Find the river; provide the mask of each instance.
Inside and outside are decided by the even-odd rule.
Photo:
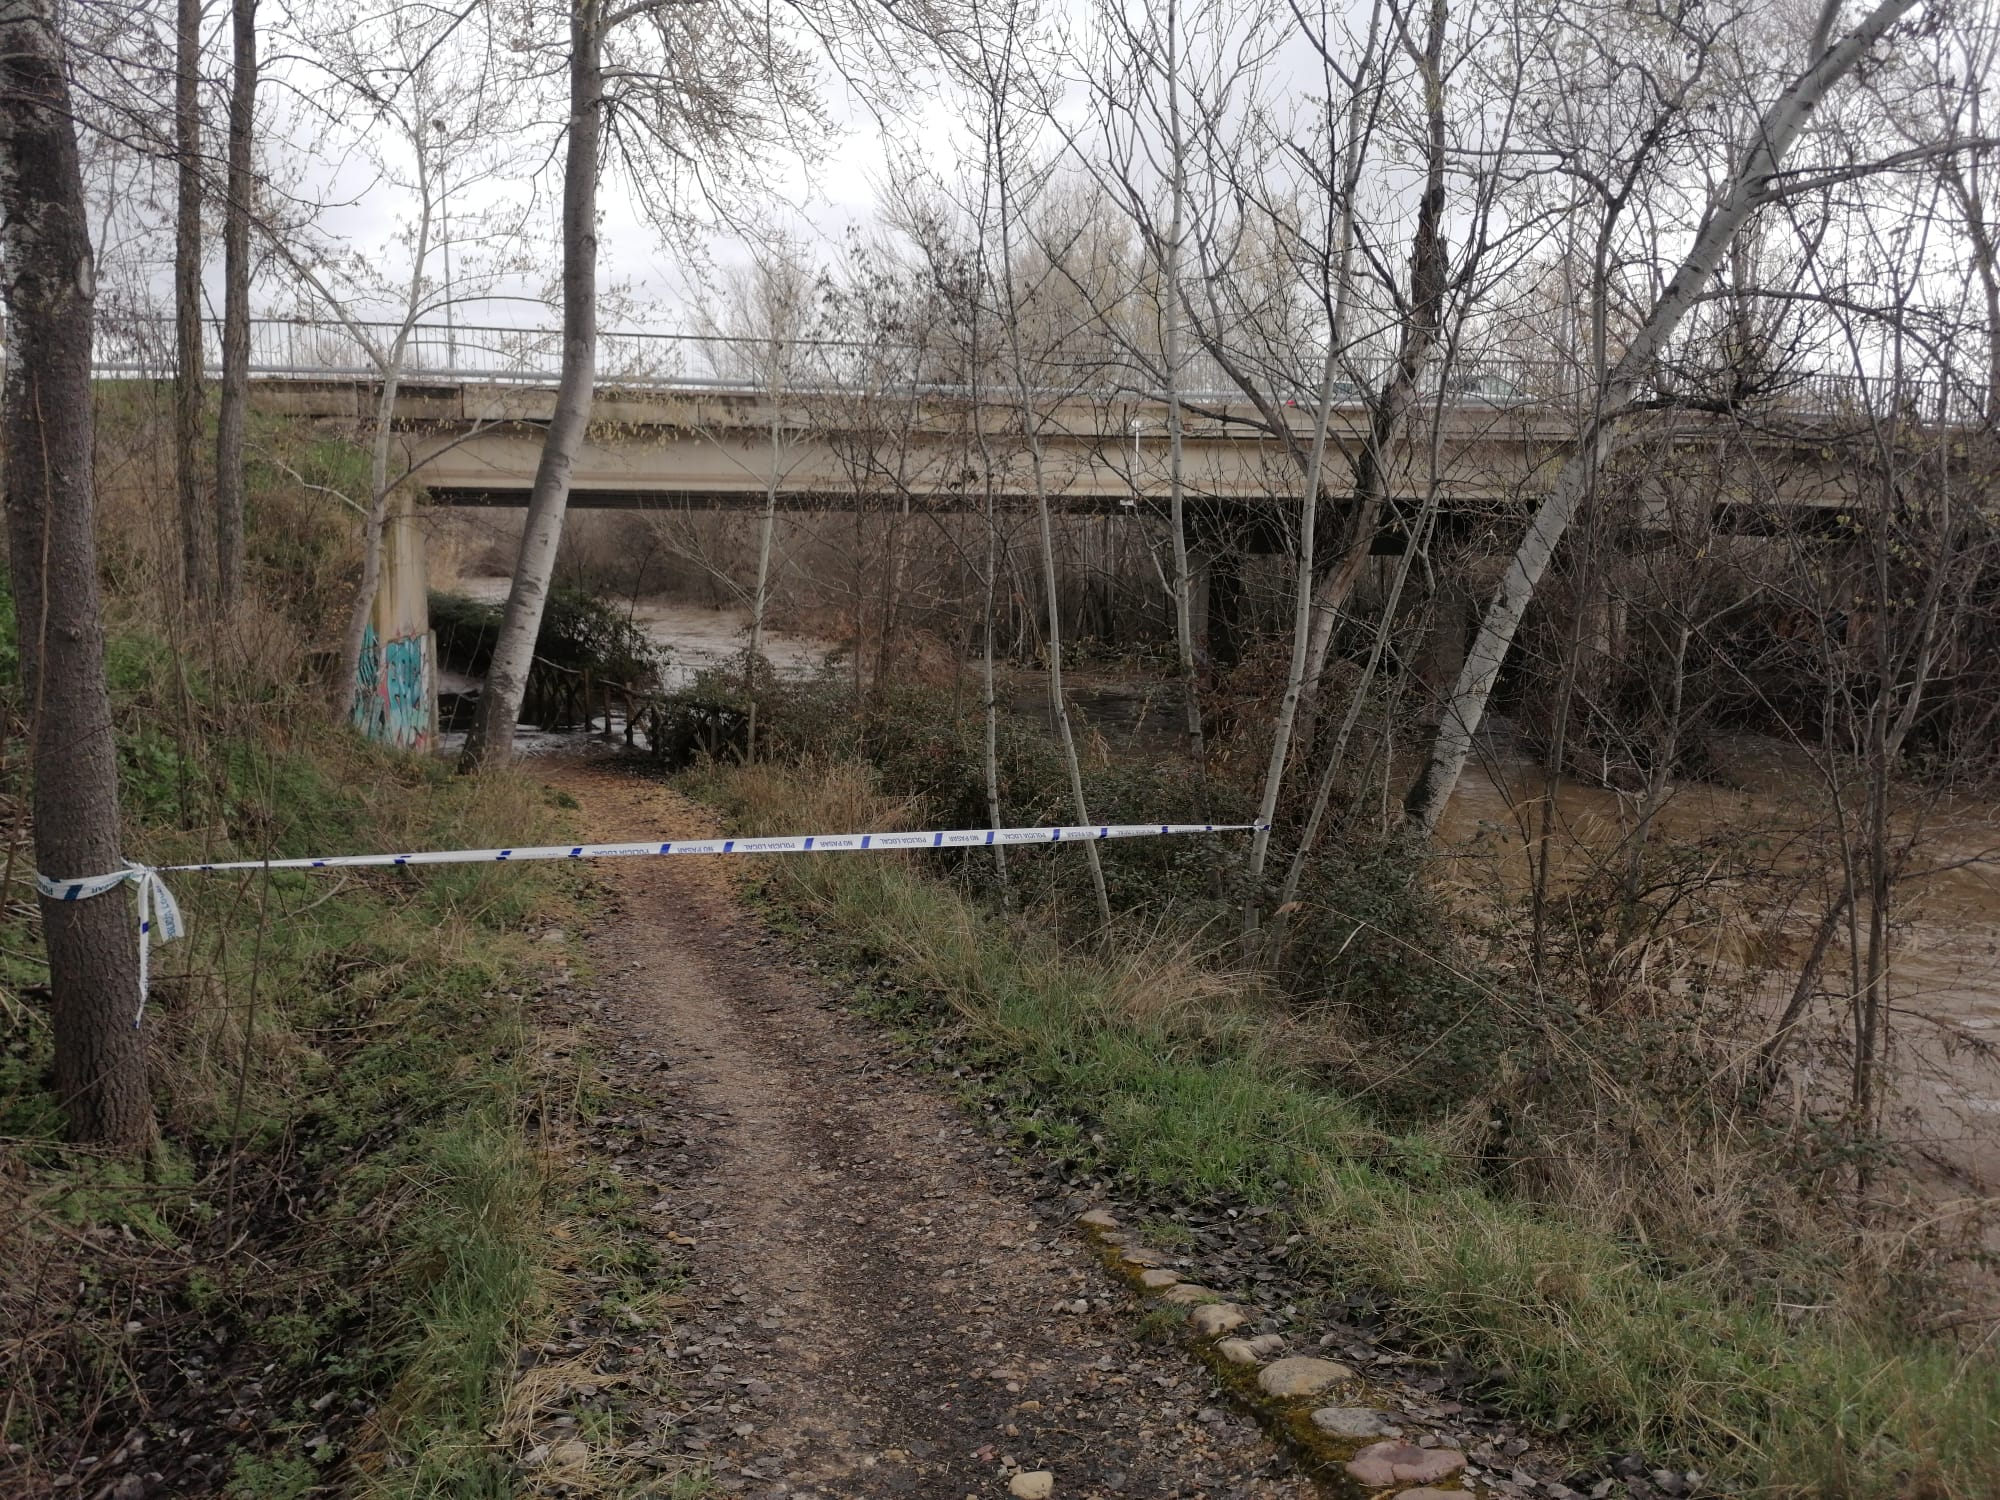
[[[2000,1182],[2000,809],[1991,800],[1941,798],[1926,804],[1909,876],[1897,885],[1893,908],[1890,1071],[1897,1095],[1887,1128],[1914,1155],[1953,1175],[1967,1174],[1983,1185]],[[1814,780],[1805,757],[1772,742],[1746,738],[1721,747],[1715,781],[1688,780],[1676,788],[1661,815],[1661,836],[1715,848],[1715,888],[1707,922],[1680,935],[1695,967],[1711,962],[1734,968],[1763,959],[1767,972],[1760,991],[1769,1021],[1789,995],[1821,906],[1801,900],[1793,908],[1779,892],[1797,886],[1824,852],[1804,831],[1814,822],[1798,790]],[[1512,760],[1468,769],[1440,828],[1457,864],[1449,882],[1458,903],[1491,911],[1525,900],[1530,872],[1527,850],[1545,786],[1539,768]],[[1556,793],[1556,877],[1559,882],[1616,847],[1635,821],[1630,798],[1564,778]],[[1836,942],[1822,987],[1846,990],[1844,942]],[[1737,876],[1726,863],[1746,850],[1764,863],[1765,878]],[[1844,1083],[1830,1071],[1815,1079],[1808,1061],[1804,1088],[1830,1091]],[[1917,789],[1906,789],[1902,827],[1912,827]],[[1827,1003],[1818,1016],[1822,1034],[1835,1023]],[[1763,1040],[1761,1030],[1743,1039],[1747,1051]]]
[[[644,599],[625,606],[625,614],[667,653],[662,685],[672,690],[688,687],[703,670],[740,663],[747,647],[750,622],[748,610]],[[836,644],[827,640],[766,628],[763,651],[779,679],[803,680],[819,672]],[[584,730],[553,732],[522,724],[516,730],[515,752],[526,756],[582,747],[593,737]],[[505,577],[479,577],[455,581],[451,591],[488,603],[503,603],[510,585]],[[475,680],[444,672],[439,679],[440,695],[447,698],[477,689]],[[463,734],[447,733],[440,737],[440,750],[452,754],[463,741]],[[622,736],[623,724],[614,718],[613,734]]]

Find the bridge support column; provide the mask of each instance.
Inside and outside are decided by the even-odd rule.
[[[406,489],[392,498],[385,526],[381,576],[358,667],[352,713],[355,724],[369,738],[410,750],[432,750],[436,740],[435,643],[428,621],[427,578],[424,539],[413,495]]]
[[[1440,590],[1420,639],[1413,644],[1413,667],[1422,698],[1421,715],[1426,722],[1436,723],[1439,707],[1448,695],[1464,665],[1477,622],[1478,594],[1463,588],[1447,586]]]
[[[1241,660],[1241,637],[1244,590],[1240,555],[1226,545],[1211,549],[1203,548],[1192,558],[1190,607],[1197,656],[1216,670],[1232,668]]]

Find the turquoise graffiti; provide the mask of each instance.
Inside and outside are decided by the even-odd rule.
[[[431,722],[425,636],[408,636],[381,643],[372,622],[367,629],[359,662],[352,715],[355,725],[369,738],[410,750],[428,746]]]

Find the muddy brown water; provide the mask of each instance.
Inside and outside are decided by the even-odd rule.
[[[648,599],[626,605],[628,617],[668,652],[667,687],[685,687],[703,670],[740,662],[748,644],[750,621],[748,610]],[[811,636],[766,629],[762,649],[780,678],[803,679],[818,672],[837,643]],[[453,590],[486,603],[504,602],[510,581],[503,577],[481,577],[456,581]]]
[[[1891,966],[1891,1066],[1898,1097],[1889,1121],[1891,1133],[1948,1171],[1969,1175],[1983,1192],[2000,1180],[2000,1035],[2000,806],[1982,799],[1944,802],[1926,815],[1916,865],[1928,872],[1906,881],[1897,892]],[[1469,766],[1440,827],[1458,863],[1451,882],[1458,900],[1491,911],[1526,900],[1530,878],[1528,852],[1546,787],[1540,769],[1520,759]],[[1797,792],[1810,773],[1797,756],[1767,742],[1745,741],[1724,747],[1718,781],[1688,781],[1675,787],[1659,821],[1663,836],[1686,840],[1726,831],[1768,830],[1774,848],[1808,821]],[[1731,964],[1760,953],[1771,963],[1762,993],[1773,1014],[1789,995],[1818,907],[1780,913],[1758,904],[1755,889],[1732,906],[1726,892],[1715,921],[1686,940],[1711,947],[1691,961]],[[1558,881],[1618,846],[1635,821],[1632,798],[1564,778],[1556,790],[1554,867]],[[1814,1079],[1810,1063],[1800,1088],[1836,1087],[1832,1078]],[[1831,1005],[1822,1005],[1819,1023],[1832,1027]],[[1824,978],[1825,989],[1841,987],[1837,971]],[[1749,1049],[1762,1040],[1762,1033],[1743,1039]],[[1844,962],[1837,950],[1828,968]]]

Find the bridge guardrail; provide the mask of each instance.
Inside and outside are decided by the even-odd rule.
[[[598,380],[604,386],[643,390],[763,391],[776,368],[786,394],[912,394],[964,400],[1006,400],[1015,392],[1005,381],[978,384],[946,351],[825,339],[763,339],[640,330],[607,330],[598,336]],[[410,383],[553,384],[560,365],[561,330],[484,324],[425,324],[407,330],[400,379]],[[264,317],[251,319],[250,373],[264,379],[375,381],[401,329],[396,324]],[[1777,377],[1743,403],[1803,417],[1895,409],[1927,420],[1969,422],[1981,418],[1980,391],[1937,380],[1864,381],[1850,375],[1815,372]],[[1445,377],[1442,397],[1449,406],[1582,406],[1588,391],[1576,367],[1498,354],[1456,362]],[[174,373],[174,331],[169,319],[103,317],[96,330],[93,365],[100,377],[165,379]],[[1102,353],[1037,372],[1047,383],[1030,393],[1037,399],[1161,399],[1162,372]],[[1217,361],[1201,350],[1185,363],[1180,384],[1182,399],[1194,404],[1240,403],[1246,398]],[[1335,389],[1337,402],[1354,405],[1388,377],[1386,360],[1360,360]],[[1278,375],[1264,382],[1288,407],[1310,408],[1318,394]],[[210,376],[220,374],[220,324],[204,320],[204,363]],[[1644,399],[1676,405],[1674,385],[1663,379]],[[1682,388],[1681,404],[1700,404],[1702,382]],[[1434,375],[1425,399],[1440,396]]]

